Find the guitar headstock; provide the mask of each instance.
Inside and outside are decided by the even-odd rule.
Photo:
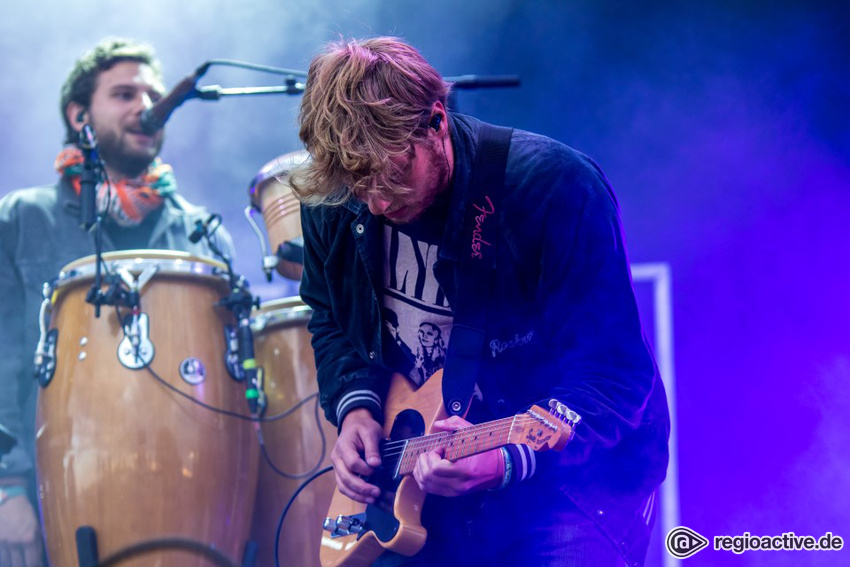
[[[537,451],[542,451],[552,449],[559,451],[572,439],[575,433],[575,427],[581,422],[581,417],[562,403],[552,399],[549,403],[550,408],[548,411],[537,405],[532,406],[529,410],[515,417],[509,437],[509,443],[522,444],[526,445]]]

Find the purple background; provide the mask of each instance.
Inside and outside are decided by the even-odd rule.
[[[668,262],[672,269],[682,523],[705,535],[778,535],[788,531],[818,536],[829,530],[850,539],[850,439],[847,415],[850,410],[850,304],[847,300],[850,211],[850,34],[848,13],[841,2],[661,2],[476,0],[423,2],[227,0],[149,1],[132,8],[117,2],[82,2],[72,8],[56,0],[4,6],[0,29],[0,128],[3,134],[0,195],[15,188],[53,181],[52,161],[60,148],[62,126],[57,107],[59,88],[74,59],[106,34],[145,38],[157,47],[170,86],[208,58],[230,58],[303,70],[324,41],[338,37],[396,34],[415,44],[442,74],[520,74],[521,88],[459,93],[459,108],[482,119],[548,134],[589,154],[602,165],[619,196],[632,262]],[[255,238],[242,217],[248,183],[260,167],[275,156],[298,148],[295,120],[299,97],[259,97],[188,103],[170,120],[163,158],[174,166],[182,194],[223,214],[240,250],[236,269],[248,276],[265,299],[296,292],[281,279],[264,286]],[[740,556],[707,550],[686,561],[688,565],[835,565],[847,562],[848,552],[749,552]],[[276,84],[274,76],[214,68],[201,83],[237,86]]]

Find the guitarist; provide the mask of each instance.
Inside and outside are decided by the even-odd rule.
[[[453,336],[470,326],[481,331],[473,368],[477,373],[467,420],[455,415],[434,425],[447,431],[515,413],[540,400],[558,398],[583,417],[572,442],[560,453],[536,454],[523,445],[513,445],[450,462],[438,451],[421,454],[412,475],[427,496],[421,520],[429,535],[423,549],[412,558],[385,551],[375,565],[529,565],[588,566],[643,565],[656,509],[653,494],[667,472],[669,419],[664,390],[638,318],[615,197],[601,170],[590,158],[556,141],[516,129],[500,142],[505,155],[499,184],[481,184],[478,171],[492,148],[481,141],[492,128],[476,119],[447,112],[448,85],[414,48],[392,37],[334,43],[312,61],[300,111],[300,136],[313,160],[292,182],[303,204],[304,264],[301,297],[314,309],[311,324],[321,400],[327,418],[340,428],[332,459],[339,492],[358,502],[373,503],[381,491],[365,479],[382,464],[379,452],[385,399],[391,374],[402,373],[417,385],[452,360]],[[447,371],[443,382],[460,379]]]

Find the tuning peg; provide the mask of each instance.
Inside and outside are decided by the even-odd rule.
[[[557,415],[560,419],[567,422],[574,428],[581,420],[581,416],[556,399],[550,399],[549,403],[550,411],[553,415]]]

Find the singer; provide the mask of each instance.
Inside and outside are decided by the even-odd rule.
[[[84,162],[79,133],[88,125],[92,130],[104,168],[95,189],[96,210],[104,216],[104,250],[147,249],[182,250],[199,255],[212,256],[205,240],[194,244],[188,239],[197,221],[206,219],[210,213],[179,196],[173,170],[157,157],[165,140],[162,129],[146,134],[140,126],[140,116],[165,94],[160,64],[150,46],[130,39],[106,38],[76,61],[61,90],[60,109],[66,130],[65,145],[54,163],[60,177],[56,184],[13,191],[0,200],[0,392],[0,419],[21,442],[2,458],[0,469],[0,562],[31,567],[44,565],[41,537],[34,508],[34,414],[36,394],[32,360],[38,336],[37,322],[43,283],[55,277],[66,263],[94,253],[93,236],[79,229],[81,181]],[[233,250],[231,238],[222,227],[213,236],[218,247],[232,256]],[[109,196],[106,177],[112,190]]]
[[[411,524],[410,502],[425,493],[421,524],[429,531],[423,548],[411,558],[386,550],[374,566],[517,566],[610,567],[643,564],[654,513],[653,494],[666,473],[669,421],[663,385],[644,341],[633,292],[615,197],[603,173],[590,158],[556,141],[527,132],[497,128],[446,109],[449,86],[415,49],[392,37],[332,44],[311,63],[300,111],[300,136],[313,160],[292,181],[303,202],[304,268],[300,295],[313,309],[311,324],[321,400],[327,417],[341,428],[332,456],[339,493],[348,499],[389,509],[396,495],[375,485],[385,479],[369,477],[384,458],[392,464],[392,452],[379,450],[384,408],[407,407],[420,400],[407,392],[417,386],[427,392],[439,369],[447,414],[471,399],[468,420],[485,423],[522,412],[531,404],[556,398],[583,417],[563,452],[534,453],[522,439],[457,460],[440,447],[411,456],[412,478],[421,491],[399,506],[398,522]],[[323,546],[323,553],[371,555],[375,546],[345,548]],[[471,423],[456,415],[433,425],[442,432],[467,427]],[[428,403],[414,409],[428,418],[437,410]]]

